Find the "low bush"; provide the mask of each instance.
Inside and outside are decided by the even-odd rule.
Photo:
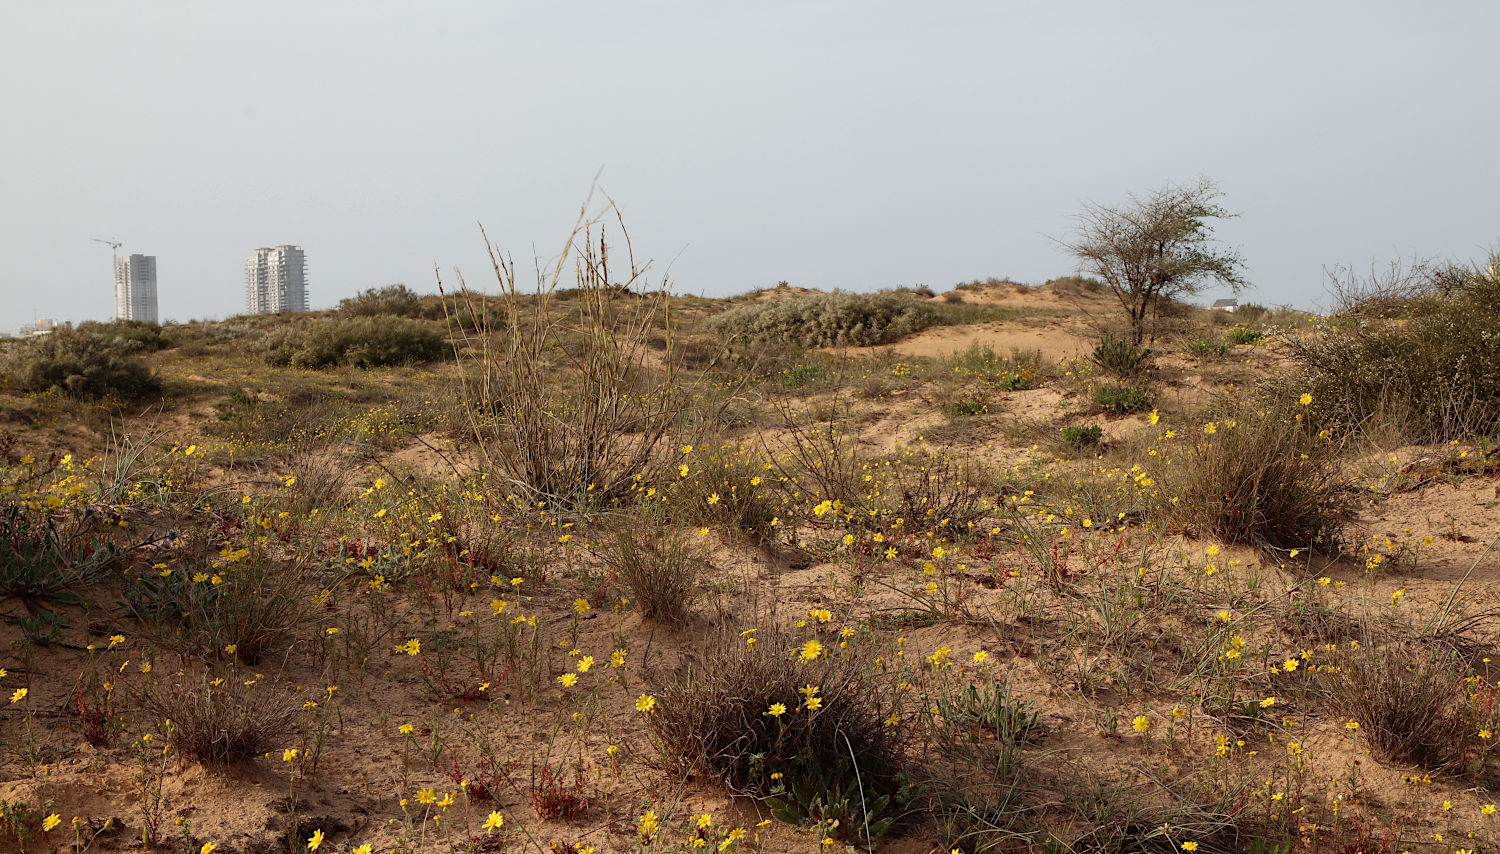
[[[1226,336],[1229,342],[1238,345],[1253,345],[1262,342],[1264,338],[1264,334],[1258,330],[1254,330],[1242,327],[1236,327],[1228,332]]]
[[[385,317],[358,317],[351,319],[315,319],[283,325],[269,332],[261,344],[266,361],[273,365],[316,369],[334,366],[374,367],[424,363],[452,357],[453,352],[446,340],[440,324],[430,321]]]
[[[1221,358],[1227,355],[1230,346],[1224,339],[1210,338],[1199,338],[1187,343],[1186,352],[1190,355],[1202,358]]]
[[[138,342],[93,331],[61,329],[43,336],[28,339],[14,348],[4,360],[4,372],[12,389],[25,393],[53,392],[80,399],[115,397],[127,400],[140,399],[157,394],[161,388],[160,382],[148,367],[132,355],[142,348]]]
[[[823,380],[828,378],[829,374],[827,370],[818,364],[800,364],[787,369],[780,373],[780,383],[785,390],[798,390],[818,383]]]
[[[738,337],[743,343],[777,343],[808,347],[868,346],[891,343],[934,324],[937,315],[928,304],[905,294],[882,293],[878,294],[822,294],[741,305],[715,316],[709,323],[710,328],[722,335]]]
[[[0,600],[11,597],[30,602],[49,601],[66,605],[83,605],[86,600],[82,594],[90,587],[107,579],[121,551],[99,535],[106,523],[99,514],[75,511],[66,515],[37,512],[7,501],[0,504]],[[18,622],[24,631],[28,624],[23,617]]]
[[[158,324],[142,321],[118,319],[109,323],[83,322],[78,325],[78,331],[97,334],[110,340],[126,352],[155,352],[173,346],[173,341]]]
[[[1347,496],[1337,467],[1338,445],[1314,433],[1303,413],[1280,412],[1260,413],[1243,422],[1229,418],[1204,425],[1199,438],[1183,457],[1179,470],[1182,480],[1178,507],[1184,526],[1193,532],[1228,542],[1282,550],[1332,546],[1346,513]]]
[[[210,661],[226,654],[252,667],[265,655],[289,643],[308,616],[310,596],[303,572],[297,567],[275,566],[248,551],[224,547],[214,560],[204,553],[210,544],[196,541],[193,555],[180,561],[177,568],[165,573],[140,573],[127,589],[126,605],[154,640],[167,648]]]
[[[1095,293],[1101,292],[1104,287],[1104,283],[1096,278],[1073,275],[1051,279],[1043,285],[1052,289],[1057,293],[1064,295],[1075,295],[1080,292]]]
[[[1018,391],[1034,387],[1043,376],[1044,366],[1040,351],[1013,349],[1010,356],[1002,357],[989,346],[976,343],[962,351],[955,352],[944,360],[944,364],[951,369],[952,373],[960,377],[978,379],[996,389],[1006,391]]]
[[[959,398],[948,400],[942,403],[941,410],[948,418],[962,418],[990,413],[989,403],[983,398],[972,395],[966,395]]]
[[[1075,449],[1080,449],[1099,445],[1103,438],[1103,429],[1097,425],[1085,425],[1083,426],[1069,426],[1062,429],[1061,433],[1063,442],[1069,447]]]
[[[764,460],[734,446],[725,445],[696,452],[689,462],[697,476],[678,480],[670,489],[670,505],[674,518],[695,525],[711,525],[721,530],[737,531],[759,542],[774,540],[779,503],[776,494],[765,480],[768,475]]]
[[[420,303],[421,296],[400,283],[377,288],[369,288],[352,297],[341,299],[338,305],[338,310],[343,313],[355,316],[387,316],[420,317],[425,315]]]

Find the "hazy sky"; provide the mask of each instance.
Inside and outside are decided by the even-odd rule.
[[[1261,2],[535,2],[7,2],[0,37],[1,236],[0,330],[10,331],[36,314],[77,321],[113,317],[110,249],[89,239],[117,237],[129,252],[157,255],[162,319],[221,318],[243,311],[243,261],[253,248],[291,242],[305,247],[313,308],[388,282],[433,291],[433,267],[460,267],[473,286],[490,281],[477,221],[521,262],[556,253],[596,172],[623,210],[639,255],[670,271],[679,292],[729,295],[785,279],[802,286],[864,290],[922,282],[939,289],[991,274],[1037,283],[1073,269],[1049,237],[1065,235],[1082,201],[1116,204],[1130,193],[1209,175],[1241,215],[1218,232],[1246,256],[1257,302],[1314,305],[1323,293],[1322,267],[1425,255],[1478,260],[1500,237],[1500,67],[1494,58],[1500,2]]]

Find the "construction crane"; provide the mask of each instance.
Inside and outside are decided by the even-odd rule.
[[[112,239],[108,240],[96,238],[90,238],[95,242],[103,243],[109,245],[112,250],[112,261],[111,276],[117,275],[118,265],[118,249],[123,245],[122,242]],[[119,298],[117,282],[117,289],[116,298]]]
[[[96,238],[91,238],[92,241],[106,244],[110,246],[112,250],[112,261],[117,262],[117,255],[118,249],[124,244],[116,240],[108,240]]]

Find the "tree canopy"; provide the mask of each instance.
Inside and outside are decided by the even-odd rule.
[[[1081,272],[1106,282],[1128,314],[1132,343],[1139,346],[1151,330],[1163,302],[1197,293],[1213,284],[1225,285],[1237,294],[1247,283],[1243,276],[1244,260],[1236,251],[1221,246],[1214,240],[1211,220],[1235,217],[1217,202],[1224,195],[1209,178],[1201,178],[1189,185],[1169,184],[1142,197],[1132,195],[1126,204],[1113,207],[1085,203],[1072,236],[1059,243],[1079,260]]]

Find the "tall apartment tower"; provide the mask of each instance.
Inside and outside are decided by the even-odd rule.
[[[158,323],[157,277],[156,257],[137,254],[116,258],[115,270],[116,319]]]
[[[308,311],[305,254],[299,246],[282,245],[272,248],[259,248],[251,254],[246,264],[246,312],[253,314]]]

